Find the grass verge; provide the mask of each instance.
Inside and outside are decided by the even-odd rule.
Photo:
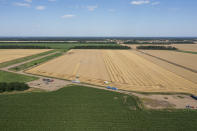
[[[0,63],[0,68],[6,67],[11,65],[23,62],[34,58],[42,56],[55,52],[55,50],[51,50],[51,51],[44,52],[42,53],[29,56],[21,58],[6,62],[2,63]]]
[[[8,95],[6,94],[0,95],[0,124],[1,130],[12,131],[21,131],[32,130],[41,131],[45,130],[64,131],[66,130],[71,131],[118,131],[145,130],[143,131],[152,130],[162,131],[187,130],[197,130],[197,121],[196,117],[197,113],[196,111],[184,110],[173,110],[169,111],[165,110],[149,110],[141,109],[138,105],[138,101],[135,97],[118,93],[86,87],[75,86],[71,86],[59,90],[54,92],[45,92],[21,94],[16,94]]]
[[[0,82],[4,82],[8,83],[13,82],[27,82],[32,81],[37,79],[39,78],[33,77],[22,75],[17,74],[3,71],[0,71]]]
[[[197,52],[190,51],[178,50],[176,51],[179,52],[194,54],[197,54]]]
[[[55,53],[55,54],[47,56],[43,58],[29,62],[15,67],[8,69],[14,71],[19,71],[24,70],[33,66],[35,66],[47,61],[51,60],[52,59],[62,55],[62,53]]]

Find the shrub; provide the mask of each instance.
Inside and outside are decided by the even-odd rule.
[[[11,83],[0,83],[0,92],[2,92],[9,91],[7,92],[16,91],[22,91],[26,90],[30,88],[27,84],[18,82],[15,82]]]

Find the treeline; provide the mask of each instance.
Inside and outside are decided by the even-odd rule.
[[[84,41],[80,41],[77,43],[82,44],[117,44],[116,42],[112,42],[104,41],[98,42],[90,41],[92,42]]]
[[[172,44],[173,43],[161,42],[145,42],[131,41],[127,41],[123,43],[126,44],[140,44],[138,45],[142,44],[140,45],[147,44],[153,44],[166,45]]]
[[[127,41],[123,43],[126,44],[154,44],[165,45],[178,44],[194,44],[194,41],[175,41],[161,42],[163,41],[158,42],[152,41],[154,42],[141,42],[133,40],[134,41]]]
[[[118,44],[115,42],[106,42],[108,41],[104,42],[92,42],[94,41],[90,42],[85,41],[71,42],[56,42],[58,41],[54,42],[53,41],[49,42],[32,42],[26,41],[22,42],[18,41],[17,42],[13,41],[14,42],[0,42],[0,44]]]
[[[0,45],[0,49],[52,49],[50,47],[44,46],[28,45]]]
[[[92,46],[94,45],[89,45],[85,46],[75,46],[70,49],[132,49],[130,47],[126,46],[121,46],[115,45],[117,46],[102,45]]]
[[[194,41],[174,41],[176,42],[172,42],[172,44],[194,44]]]
[[[134,41],[125,41],[124,44],[143,44],[145,43],[141,43],[137,41],[133,40]]]
[[[5,92],[18,91],[22,91],[26,90],[30,88],[27,84],[18,82],[15,82],[11,83],[0,83],[0,93]]]
[[[137,46],[137,49],[141,49],[152,50],[177,50],[177,48],[170,46]]]

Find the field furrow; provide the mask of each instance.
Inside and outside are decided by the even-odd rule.
[[[197,94],[197,84],[194,83],[159,66],[149,61],[129,50],[71,50],[65,55],[45,63],[39,66],[34,68],[27,71],[29,73],[42,75],[55,77],[64,79],[73,80],[78,76],[81,82],[104,86],[108,86],[108,85],[116,87],[120,89],[135,91],[150,92],[179,92],[186,93]],[[108,81],[110,84],[104,84],[104,81]]]

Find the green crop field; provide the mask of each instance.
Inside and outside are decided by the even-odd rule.
[[[40,92],[16,94],[9,95],[5,94],[0,95],[0,130],[13,131],[45,131],[43,130],[52,131],[125,131],[140,130],[148,131],[146,130],[154,131],[152,130],[159,131],[157,130],[169,131],[182,130],[193,131],[197,130],[197,118],[196,120],[197,113],[196,111],[178,110],[159,110],[155,111],[151,110],[147,110],[140,108],[138,99],[134,97],[126,95],[113,92],[85,87],[73,86],[69,86],[54,92]]]
[[[17,74],[3,71],[0,70],[0,82],[27,82],[32,81],[37,79],[39,78],[33,77],[22,75]]]

